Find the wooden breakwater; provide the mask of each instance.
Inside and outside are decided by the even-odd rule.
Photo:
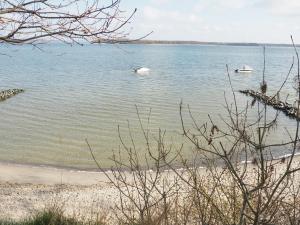
[[[14,96],[20,93],[24,92],[24,90],[22,89],[10,89],[6,90],[0,91],[0,101],[5,101],[5,100]]]
[[[259,92],[251,90],[240,90],[239,92],[248,96],[250,96],[257,100],[266,104],[273,107],[274,109],[282,111],[284,114],[291,118],[296,119],[300,119],[297,112],[299,110],[291,104],[279,100],[273,96],[268,96]]]

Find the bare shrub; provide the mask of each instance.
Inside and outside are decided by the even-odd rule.
[[[194,153],[192,158],[186,158],[181,148],[173,149],[165,144],[165,132],[160,130],[155,138],[150,135],[149,130],[145,129],[137,109],[141,130],[145,141],[145,145],[143,150],[137,148],[129,127],[130,146],[124,143],[122,136],[119,132],[123,150],[126,152],[127,157],[122,159],[120,151],[112,157],[114,165],[111,171],[103,170],[97,161],[90,146],[90,151],[100,170],[104,173],[119,192],[119,200],[116,204],[115,213],[119,224],[173,224],[228,225],[265,224],[300,224],[300,211],[299,180],[297,172],[300,168],[299,164],[296,159],[299,139],[299,119],[297,121],[295,134],[285,143],[268,143],[267,138],[275,131],[278,118],[278,111],[274,118],[269,118],[266,105],[259,102],[253,102],[240,109],[237,103],[236,93],[232,85],[229,70],[227,65],[228,80],[231,87],[232,103],[225,97],[227,117],[221,117],[217,124],[209,115],[209,122],[199,125],[194,117],[191,109],[180,103],[180,112],[183,135],[194,147]],[[290,156],[283,158],[274,158],[272,153],[275,148],[290,149]],[[255,121],[248,120],[248,113],[255,104],[257,108],[257,116]],[[266,95],[267,89],[267,83],[263,72],[261,92]],[[186,119],[183,115],[186,109],[193,127],[187,127]],[[297,49],[295,48],[297,59],[299,64]],[[298,115],[300,94],[298,100]],[[299,70],[296,77],[300,77]]]
[[[39,41],[57,40],[62,42],[73,43],[79,43],[79,41],[95,42],[110,41],[115,41],[121,38],[127,37],[128,33],[124,26],[129,23],[136,11],[136,9],[127,16],[120,8],[120,0],[105,1],[91,0],[66,0],[62,1],[50,0],[4,0],[0,2],[0,43],[17,44],[21,44],[26,43],[35,44]]]

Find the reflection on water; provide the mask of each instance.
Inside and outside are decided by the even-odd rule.
[[[232,71],[244,64],[250,65],[255,71],[251,74],[231,74],[235,89],[258,88],[261,78],[263,63],[262,49],[257,47],[211,46],[187,45],[123,45],[119,47],[108,45],[67,46],[59,45],[43,46],[44,52],[28,46],[16,47],[1,47],[1,51],[13,57],[0,56],[0,89],[15,88],[23,88],[27,91],[0,104],[0,160],[24,163],[46,164],[77,167],[94,167],[90,157],[84,140],[87,138],[104,166],[111,165],[107,158],[112,155],[112,150],[118,150],[120,144],[117,130],[118,124],[126,140],[128,121],[138,146],[143,146],[135,105],[139,108],[144,123],[151,107],[151,122],[149,127],[155,135],[159,127],[168,131],[168,143],[180,144],[183,140],[180,134],[179,107],[180,100],[190,105],[199,123],[207,121],[208,113],[218,121],[219,115],[226,116],[224,108],[224,90],[230,96],[225,64],[229,64]],[[267,63],[266,76],[270,93],[280,86],[289,69],[293,54],[293,49],[269,47],[267,51]],[[287,138],[284,127],[291,128],[296,122],[280,115],[277,133],[272,138],[278,142]],[[148,76],[139,76],[132,71],[135,66],[145,66],[152,69]],[[283,99],[289,92],[291,101],[293,92],[291,78],[282,93]],[[249,98],[238,94],[238,101],[242,106]],[[248,117],[253,118],[256,110],[251,110]]]

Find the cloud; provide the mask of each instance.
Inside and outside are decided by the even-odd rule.
[[[300,16],[300,0],[243,0],[207,0],[203,0],[195,4],[195,9],[199,12],[205,10],[215,10],[219,11],[230,10],[262,10],[268,13],[272,13],[272,14],[284,16],[284,15],[295,16],[295,15]]]
[[[300,35],[300,26],[294,16],[300,15],[300,0],[217,0],[186,0],[183,2],[179,0],[147,0],[140,8],[134,21],[133,28],[132,37],[140,37],[154,30],[154,33],[147,39],[178,40],[222,41],[227,42],[266,42],[289,43],[289,35],[292,34],[296,37]]]
[[[300,16],[300,1],[298,0],[266,0],[261,2],[264,2],[266,7],[268,8],[271,13],[278,15],[298,16]]]
[[[140,13],[140,15],[137,19],[138,23],[137,24],[137,29],[145,32],[150,30],[155,32],[150,38],[159,38],[162,33],[168,39],[173,39],[174,37],[178,37],[178,39],[188,39],[187,34],[194,34],[204,29],[207,30],[209,28],[203,24],[203,20],[198,14],[189,12],[184,13],[180,11],[174,10],[166,10],[160,9],[156,7],[150,6],[145,6]]]
[[[151,0],[151,4],[152,3],[155,5],[161,5],[170,3],[172,0]]]
[[[183,3],[178,0],[150,0],[150,5],[159,6],[166,5],[170,6],[175,5],[181,5],[184,9],[189,5],[193,12],[214,11],[220,12],[230,10],[262,10],[267,13],[271,13],[277,15],[294,15],[292,16],[299,15],[300,17],[300,0],[187,0]]]
[[[203,0],[197,3],[196,2],[194,9],[199,12],[203,11],[204,10],[215,10],[219,11],[230,10],[235,10],[242,9],[253,6],[254,5],[259,1],[262,1],[260,0],[250,0],[252,1],[246,0],[225,0],[227,1],[221,0]]]

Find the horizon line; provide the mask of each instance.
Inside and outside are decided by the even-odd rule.
[[[293,46],[293,44],[291,43],[278,43],[258,42],[237,42],[217,41],[209,41],[189,40],[170,40],[150,39],[141,39],[135,40],[131,39],[128,39],[124,40],[115,40],[117,44],[117,42],[122,43],[151,44],[205,44],[210,45],[208,44],[215,45],[235,45],[254,46]],[[300,46],[300,44],[295,44],[296,46]]]

